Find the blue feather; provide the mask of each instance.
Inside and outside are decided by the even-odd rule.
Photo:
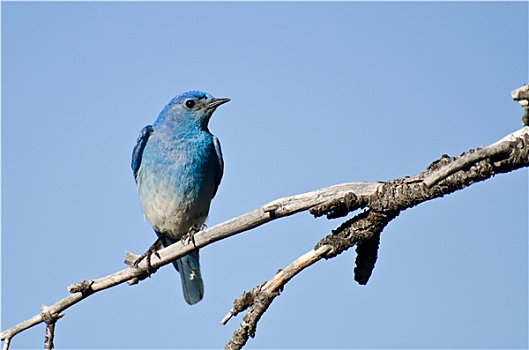
[[[133,150],[131,165],[133,172],[135,180],[137,180],[137,173],[139,169],[141,163],[143,152],[149,138],[152,133],[153,129],[152,124],[144,127],[141,131],[136,144]]]

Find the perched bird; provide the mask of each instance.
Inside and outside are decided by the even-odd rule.
[[[216,193],[223,174],[223,159],[219,141],[208,129],[209,120],[217,107],[229,101],[229,98],[215,98],[208,93],[197,91],[189,91],[176,96],[165,106],[152,126],[148,125],[142,129],[133,151],[131,165],[137,186],[141,206],[146,219],[150,222],[158,237],[157,243],[167,246],[202,229],[210,208],[210,202]],[[204,288],[200,270],[198,249],[172,263],[180,274],[185,301],[191,305],[197,303],[203,298]]]

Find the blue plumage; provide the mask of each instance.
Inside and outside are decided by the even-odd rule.
[[[131,166],[136,180],[140,202],[146,219],[150,222],[165,247],[179,240],[191,231],[201,230],[209,211],[210,203],[216,193],[223,174],[223,160],[219,141],[208,129],[208,123],[212,114],[218,106],[229,101],[229,99],[217,99],[207,93],[196,91],[190,91],[177,96],[166,105],[152,126],[146,126],[142,130],[133,151]],[[194,251],[173,263],[180,273],[185,299],[188,304],[194,304],[202,299],[204,290],[200,272],[198,251]]]

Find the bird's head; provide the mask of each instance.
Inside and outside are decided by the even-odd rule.
[[[211,116],[217,107],[231,100],[227,98],[216,98],[208,93],[199,91],[190,91],[181,94],[173,98],[164,108],[155,124],[170,124],[177,127],[197,127],[201,129],[206,129]]]

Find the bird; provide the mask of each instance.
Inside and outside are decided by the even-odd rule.
[[[224,162],[219,139],[209,131],[208,124],[213,113],[219,106],[230,101],[230,98],[215,98],[211,94],[200,91],[188,91],[174,97],[162,110],[153,124],[145,126],[140,133],[133,151],[131,165],[138,192],[139,199],[144,216],[154,229],[157,239],[153,246],[165,247],[190,237],[194,244],[193,234],[202,229],[209,212],[211,202],[217,191],[224,172]],[[184,298],[190,306],[203,299],[204,287],[200,269],[198,248],[172,263],[180,275]]]

